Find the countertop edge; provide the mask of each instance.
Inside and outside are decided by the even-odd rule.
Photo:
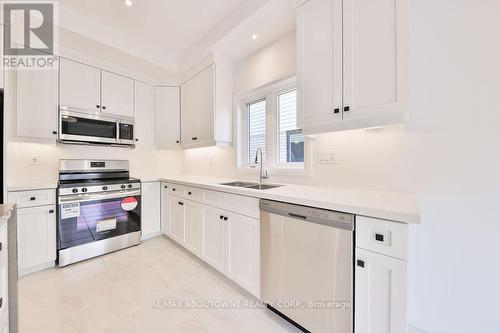
[[[341,204],[329,201],[320,201],[289,197],[285,195],[271,194],[264,192],[252,192],[255,191],[241,188],[223,187],[222,185],[201,183],[191,181],[181,180],[170,178],[160,178],[159,182],[166,182],[175,183],[181,185],[197,187],[216,191],[251,197],[279,201],[318,208],[343,212],[363,216],[375,218],[408,224],[420,224],[421,220],[420,215],[398,211],[393,211],[367,207],[360,205],[349,205]]]

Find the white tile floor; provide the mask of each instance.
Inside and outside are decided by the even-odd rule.
[[[213,333],[244,332],[301,332],[266,309],[254,308],[231,308],[227,309],[209,308],[154,308],[150,303],[155,300],[236,300],[243,301],[254,299],[231,283],[204,263],[196,259],[165,237],[158,237],[147,241],[138,246],[120,251],[61,269],[55,268],[22,277],[19,282],[19,317],[20,333],[94,332],[147,333],[162,332],[208,332]]]

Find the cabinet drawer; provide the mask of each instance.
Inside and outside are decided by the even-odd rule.
[[[199,188],[187,187],[185,187],[184,190],[184,196],[189,199],[195,200],[199,200],[199,201],[203,200],[203,190]]]
[[[361,216],[356,216],[356,246],[368,250],[378,253],[401,259],[406,260],[407,256],[407,224],[383,220]]]
[[[22,208],[38,206],[47,205],[52,205],[56,203],[56,194],[55,189],[50,189],[46,190],[37,190],[23,191],[9,192],[9,203],[17,204],[18,208]]]
[[[204,203],[220,208],[240,214],[248,216],[260,220],[259,199],[255,198],[221,192],[216,191],[204,190]]]
[[[164,189],[167,189],[168,193],[177,195],[178,196],[183,196],[184,194],[184,186],[176,184],[168,183],[162,183]]]

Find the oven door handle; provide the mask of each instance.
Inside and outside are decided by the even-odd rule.
[[[85,202],[89,201],[110,199],[117,198],[123,198],[131,196],[137,196],[141,195],[141,190],[124,190],[122,191],[117,191],[101,193],[93,194],[84,194],[64,196],[60,196],[58,200],[59,204],[76,203]]]

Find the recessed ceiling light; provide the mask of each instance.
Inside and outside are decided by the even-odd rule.
[[[253,33],[252,36],[252,40],[256,40],[258,37],[257,33]]]
[[[124,0],[125,5],[129,7],[131,7],[133,3],[132,4],[132,0]]]

